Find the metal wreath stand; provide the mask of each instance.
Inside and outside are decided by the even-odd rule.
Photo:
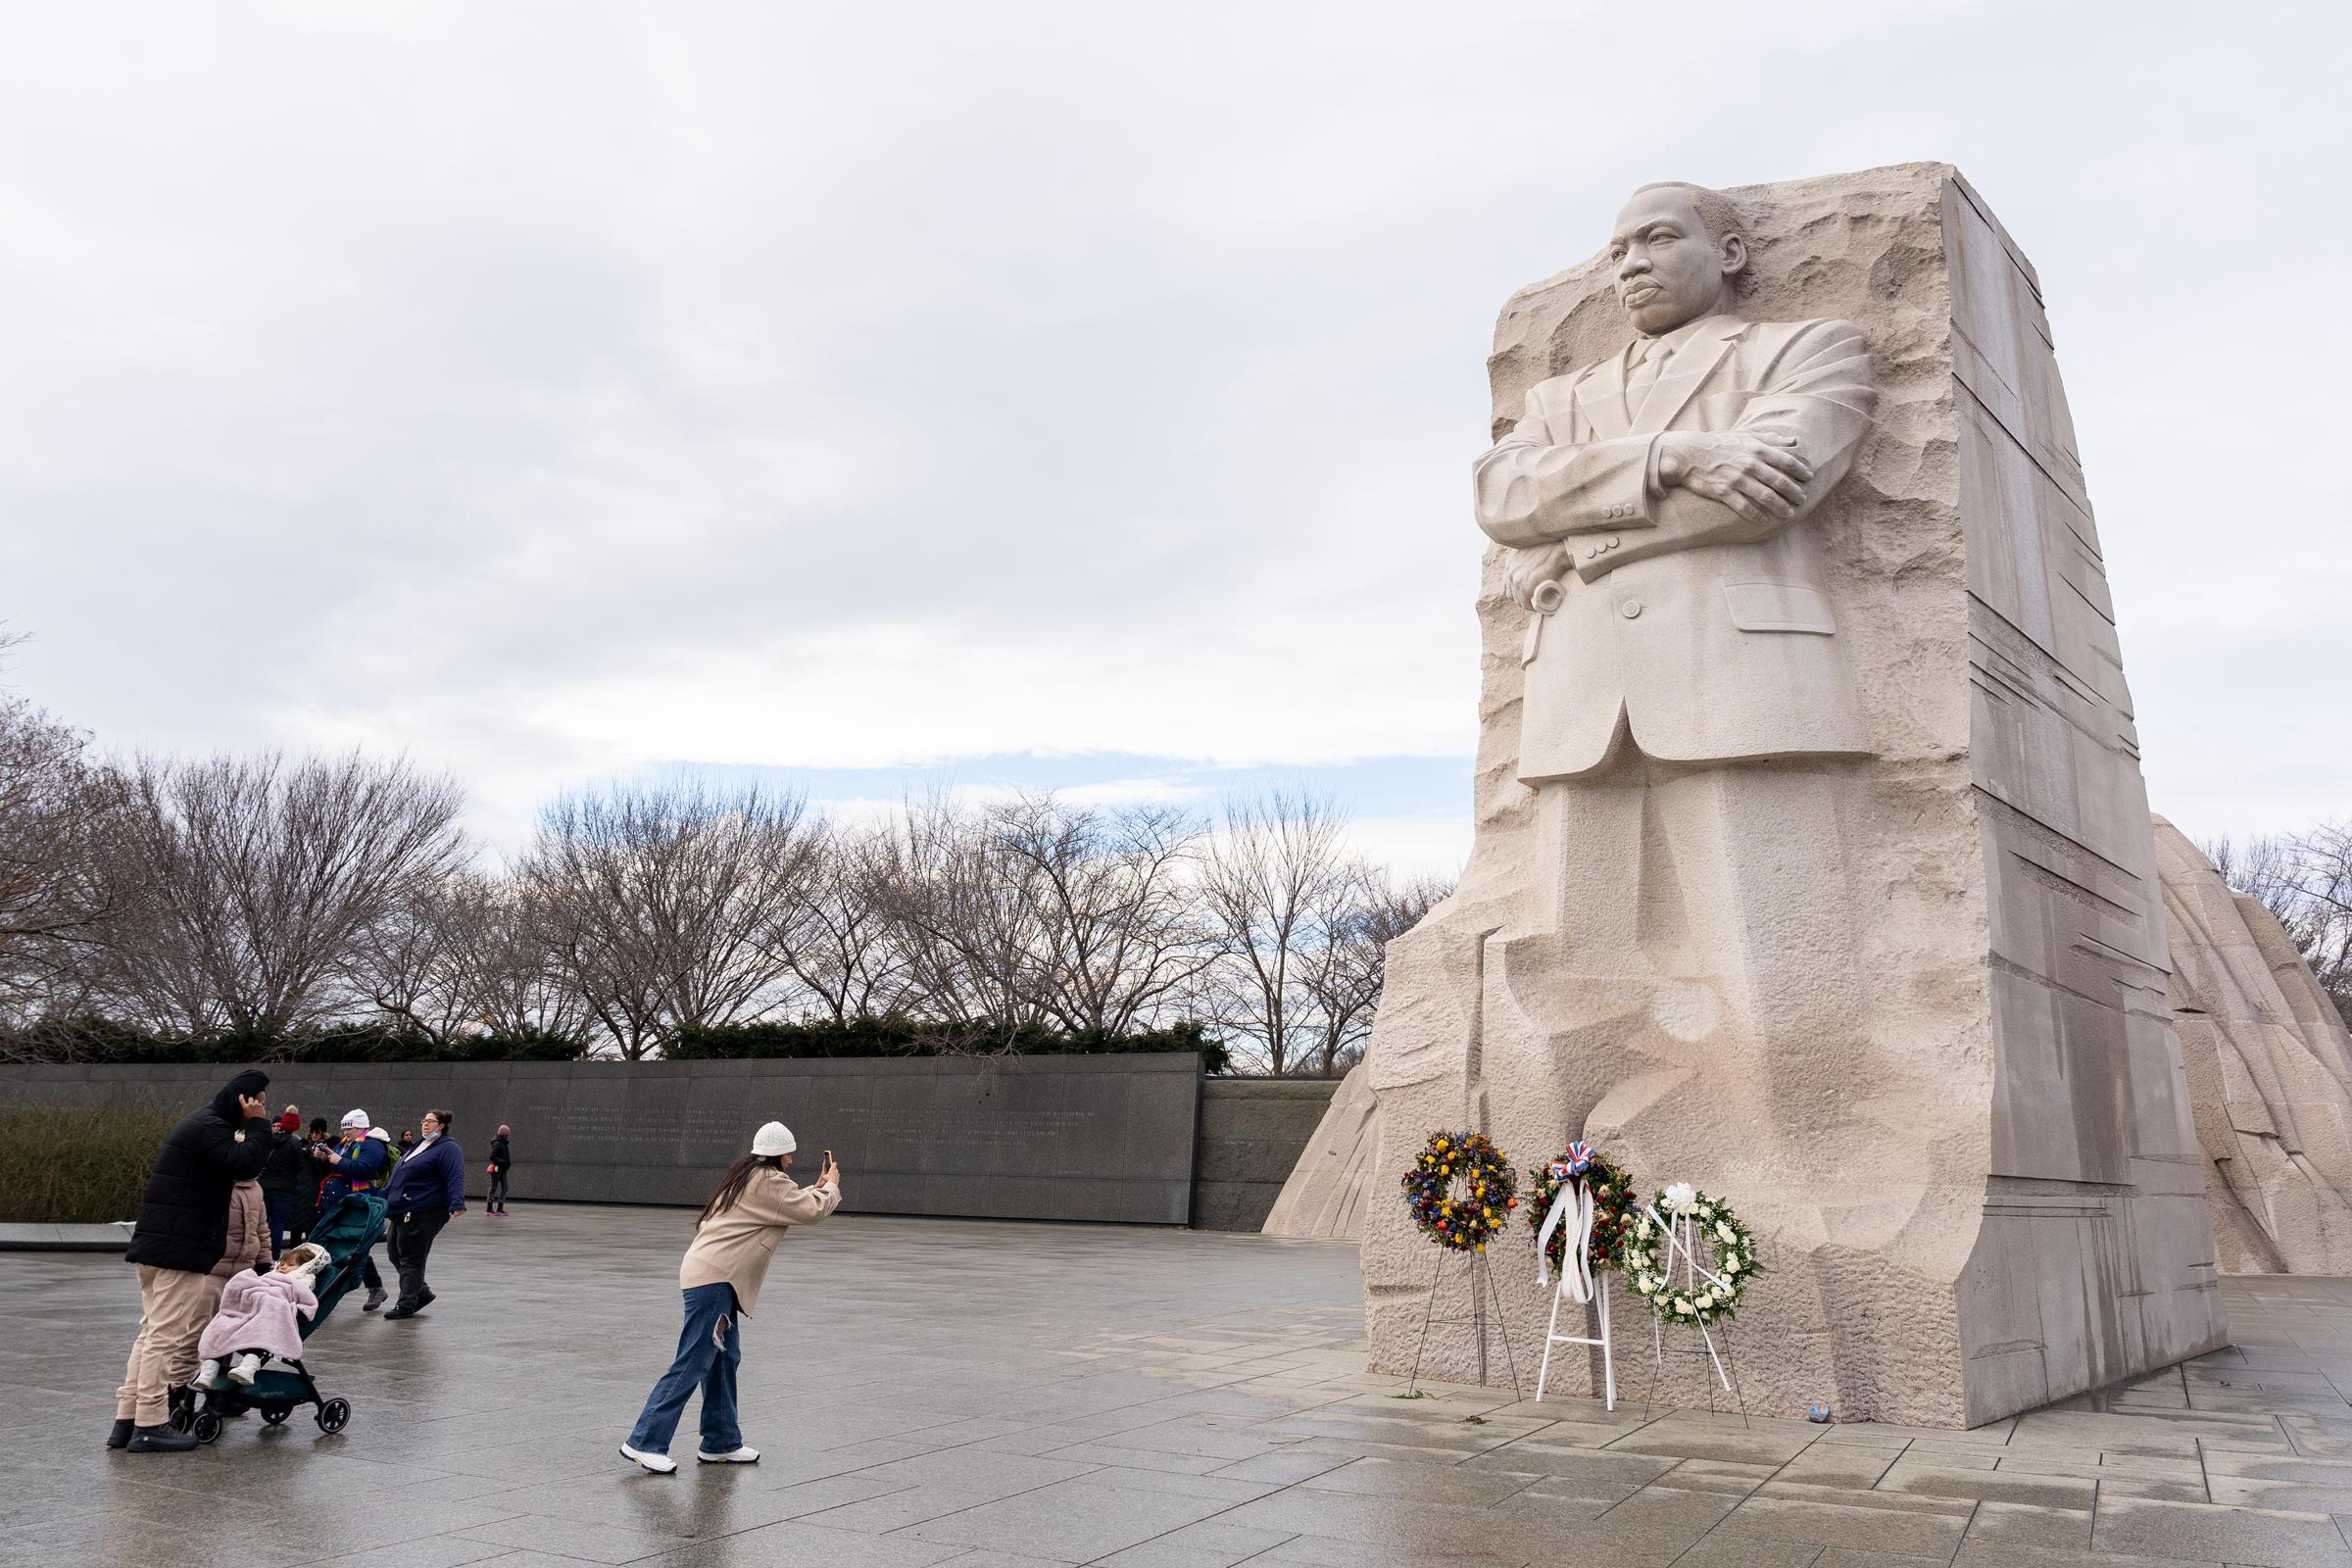
[[[1431,1324],[1472,1322],[1477,1326],[1479,1382],[1484,1386],[1489,1366],[1487,1339],[1487,1302],[1493,1300],[1495,1324],[1505,1351],[1515,1400],[1523,1396],[1499,1293],[1493,1280],[1491,1265],[1485,1250],[1463,1251],[1439,1244],[1439,1255],[1429,1291],[1429,1298],[1407,1394],[1417,1393],[1417,1379]],[[1434,1318],[1435,1301],[1448,1260],[1457,1255],[1465,1257],[1471,1265],[1472,1317]]]
[[[1717,1381],[1733,1397],[1744,1429],[1749,1424],[1732,1361],[1731,1332],[1728,1323],[1720,1355],[1708,1323],[1693,1320],[1704,1348],[1677,1348],[1670,1352],[1663,1345],[1664,1319],[1653,1310],[1653,1367],[1643,1404],[1644,1420],[1648,1416],[1662,1373],[1664,1354],[1705,1355],[1711,1361]],[[1666,1251],[1661,1270],[1670,1283],[1678,1254],[1684,1260],[1686,1289],[1694,1290],[1701,1278],[1711,1285],[1727,1286],[1731,1283],[1697,1261],[1697,1246],[1691,1235],[1692,1220],[1680,1211],[1671,1225],[1652,1205],[1644,1204],[1643,1213],[1666,1235]],[[1714,1389],[1710,1385],[1708,1408],[1714,1410]]]

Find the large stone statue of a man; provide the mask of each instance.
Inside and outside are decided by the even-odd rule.
[[[1846,321],[1751,322],[1737,313],[1747,258],[1736,212],[1717,194],[1678,183],[1643,187],[1620,214],[1610,247],[1617,294],[1638,334],[1622,355],[1534,386],[1521,423],[1476,465],[1477,519],[1488,535],[1515,550],[1507,573],[1514,599],[1539,612],[1529,634],[1519,777],[1530,784],[1593,776],[1634,757],[1697,764],[1871,751],[1836,641],[1836,620],[1802,518],[1842,476],[1872,418],[1876,399],[1861,332]]]
[[[1728,1182],[1779,1245],[1785,1311],[1765,1313],[1810,1374],[1819,1370],[1827,1282],[1807,1279],[1790,1246],[1830,1234],[1824,1195],[1874,1193],[1907,1211],[1924,1176],[1901,1147],[1900,1087],[1875,1058],[1857,930],[1869,899],[1849,854],[1873,748],[1809,514],[1840,481],[1871,428],[1877,401],[1864,335],[1846,320],[1754,321],[1739,313],[1749,259],[1737,211],[1713,191],[1667,183],[1639,190],[1618,217],[1608,252],[1614,289],[1635,332],[1624,351],[1533,386],[1519,423],[1475,465],[1476,519],[1507,548],[1506,590],[1529,611],[1517,776],[1535,794],[1527,903],[1489,942],[1480,1073],[1501,1143],[1531,1159],[1577,1136],[1594,1140],[1646,1181]],[[1766,1200],[1726,1161],[1750,1174],[1778,1168]]]
[[[1745,1408],[1955,1424],[2006,1414],[2198,1351],[2222,1332],[2180,1054],[2164,1015],[2165,933],[2115,620],[2033,269],[1955,171],[1930,164],[1758,186],[1732,199],[1683,183],[1642,188],[1617,216],[1606,251],[1512,295],[1497,325],[1495,444],[1475,463],[1475,519],[1494,544],[1481,582],[1482,680],[1474,843],[1456,893],[1388,950],[1387,984],[1364,1066],[1383,1186],[1439,1131],[1476,1127],[1528,1168],[1582,1138],[1648,1188],[1689,1181],[1734,1205],[1760,1245],[1735,1322]],[[1542,1355],[1549,1307],[1517,1226],[1485,1299],[1419,1236],[1404,1205],[1367,1190],[1360,1207],[1372,1362],[1384,1371],[1498,1378],[1494,1328],[1507,1330],[1522,1372]],[[1706,1361],[1666,1355],[1661,1400],[1708,1397]],[[1619,1294],[1620,1389],[1640,1312]]]

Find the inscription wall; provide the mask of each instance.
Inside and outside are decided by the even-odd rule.
[[[1200,1115],[1200,1059],[1193,1054],[1048,1057],[652,1062],[267,1065],[272,1109],[290,1102],[332,1124],[355,1105],[396,1135],[435,1105],[456,1113],[455,1137],[466,1149],[469,1194],[480,1196],[490,1136],[500,1122],[513,1126],[514,1199],[700,1205],[723,1169],[767,1119],[786,1121],[800,1142],[795,1171],[811,1178],[828,1147],[845,1165],[845,1211],[1185,1225],[1190,1219]],[[196,1105],[234,1073],[234,1066],[0,1067],[0,1103]]]

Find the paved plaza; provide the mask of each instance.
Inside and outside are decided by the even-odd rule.
[[[356,1406],[348,1431],[325,1438],[304,1414],[276,1431],[245,1416],[211,1449],[182,1457],[113,1454],[101,1446],[137,1302],[128,1268],[105,1255],[0,1252],[0,1418],[10,1457],[0,1496],[0,1564],[266,1568],[358,1558],[405,1567],[806,1564],[812,1568],[1004,1568],[1099,1562],[1128,1568],[1225,1568],[1229,1565],[1795,1565],[2348,1564],[2352,1497],[2352,1283],[2314,1279],[2231,1281],[2235,1348],[2153,1378],[2098,1409],[2049,1410],[1965,1434],[1641,1410],[1638,1367],[1630,1407],[1439,1386],[1434,1399],[1398,1400],[1399,1380],[1366,1375],[1353,1246],[1154,1230],[845,1217],[787,1241],[745,1345],[744,1426],[766,1458],[751,1469],[696,1467],[690,1410],[671,1478],[637,1473],[613,1453],[678,1331],[674,1269],[691,1211],[521,1206],[505,1222],[470,1213],[435,1249],[436,1305],[415,1322],[385,1323],[345,1304],[312,1344],[323,1387]]]

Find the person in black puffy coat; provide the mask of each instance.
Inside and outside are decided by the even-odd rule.
[[[294,1228],[300,1188],[317,1183],[298,1112],[290,1107],[281,1114],[273,1130],[271,1152],[260,1180],[270,1229],[273,1254],[282,1255],[302,1235]]]
[[[125,1258],[138,1267],[142,1308],[140,1327],[129,1357],[109,1446],[137,1452],[183,1451],[197,1446],[194,1437],[172,1431],[168,1423],[170,1389],[186,1381],[197,1365],[196,1344],[213,1313],[220,1288],[209,1276],[228,1248],[231,1191],[238,1182],[258,1178],[273,1148],[266,1102],[267,1074],[251,1069],[238,1073],[202,1108],[179,1121],[168,1135],[151,1171]]]

